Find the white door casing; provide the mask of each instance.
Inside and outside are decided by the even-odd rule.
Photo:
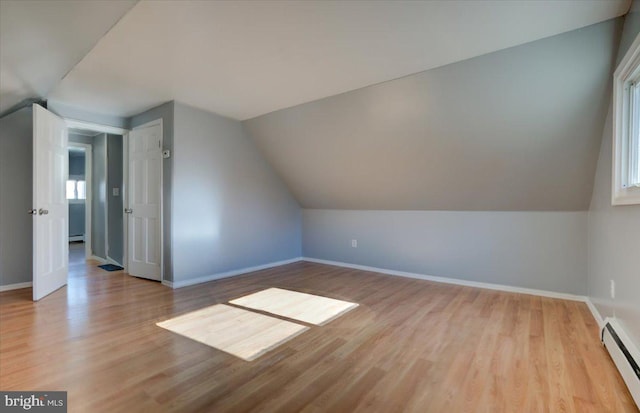
[[[33,109],[33,275],[33,300],[36,301],[66,285],[68,272],[68,203],[66,197],[66,181],[68,173],[68,133],[65,121],[35,103]]]
[[[128,223],[128,261],[127,270],[130,275],[155,280],[161,280],[162,240],[161,218],[162,208],[162,123],[155,121],[133,129],[129,134],[129,164],[128,207],[125,211]]]

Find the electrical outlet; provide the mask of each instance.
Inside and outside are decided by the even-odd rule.
[[[615,282],[614,280],[610,280],[610,293],[611,299],[615,299]]]
[[[352,239],[351,242],[352,249],[353,248],[357,248],[357,241],[356,239]]]

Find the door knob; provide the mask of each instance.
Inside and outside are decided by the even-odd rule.
[[[133,210],[129,208],[125,208],[124,211],[127,214],[132,214],[133,212]]]
[[[37,215],[38,211],[35,209],[29,209],[28,212],[28,214],[33,215]]]
[[[45,209],[40,208],[38,211],[39,215],[47,215],[49,211]]]

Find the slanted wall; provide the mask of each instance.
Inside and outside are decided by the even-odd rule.
[[[240,122],[176,102],[174,122],[173,189],[172,223],[173,239],[173,282],[183,282],[187,280],[294,258],[301,256],[301,211],[297,202],[254,144],[246,135]]]

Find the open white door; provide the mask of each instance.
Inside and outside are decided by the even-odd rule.
[[[66,182],[68,171],[68,159],[67,148],[68,134],[66,124],[62,119],[38,105],[34,103],[33,108],[33,201],[34,209],[30,211],[33,216],[33,301],[38,300],[67,284],[68,271],[68,204],[66,198]]]
[[[129,134],[129,164],[128,207],[124,209],[128,220],[128,261],[127,270],[130,275],[155,280],[161,280],[161,244],[162,240],[161,223],[162,177],[162,122],[153,122],[132,130]]]

